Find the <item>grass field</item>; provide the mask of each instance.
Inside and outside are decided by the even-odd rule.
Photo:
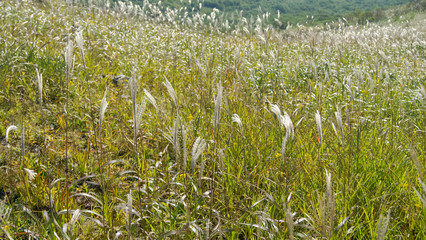
[[[259,20],[252,23],[242,20],[231,27],[214,15],[188,17],[180,12],[161,13],[149,4],[141,9],[125,2],[108,9],[98,1],[76,5],[57,0],[39,1],[0,1],[0,180],[0,239],[333,239],[424,239],[426,235],[426,188],[423,174],[426,163],[426,33],[407,24],[349,26],[344,21],[317,27],[292,26],[283,31],[278,31]]]

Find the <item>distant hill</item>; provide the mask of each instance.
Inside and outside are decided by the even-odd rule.
[[[278,16],[278,10],[281,14],[279,19],[283,24],[289,22],[293,24],[298,23],[313,23],[333,21],[340,17],[348,16],[354,13],[361,15],[365,13],[372,18],[380,18],[383,10],[410,2],[416,2],[412,0],[284,0],[206,0],[202,1],[196,0],[150,0],[150,2],[160,3],[163,7],[176,8],[186,7],[189,11],[193,10],[195,12],[209,13],[215,8],[223,12],[227,13],[228,18],[232,17],[230,13],[243,11],[242,14],[245,17],[261,15],[268,11],[271,15],[271,21]],[[132,0],[142,5],[143,0]]]

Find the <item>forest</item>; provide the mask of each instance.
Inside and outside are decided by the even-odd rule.
[[[195,12],[210,13],[214,8],[225,13],[228,19],[233,20],[239,14],[247,18],[261,16],[265,13],[270,13],[270,20],[272,23],[276,19],[283,23],[300,24],[312,24],[335,21],[342,17],[359,19],[368,16],[371,21],[384,19],[384,10],[411,2],[420,2],[422,1],[404,0],[316,0],[289,0],[285,1],[273,0],[209,0],[202,1],[196,0],[183,1],[179,0],[151,0],[150,2],[156,3],[160,2],[164,7],[175,8],[187,7],[190,12]],[[133,1],[142,5],[144,0],[135,0]],[[278,11],[280,15],[278,18]]]

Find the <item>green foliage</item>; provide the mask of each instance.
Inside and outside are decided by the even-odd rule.
[[[163,6],[173,8],[187,7],[190,11],[193,7],[195,11],[199,11],[199,3],[202,2],[202,8],[200,12],[209,13],[215,8],[227,14],[229,19],[232,13],[243,11],[243,16],[248,18],[251,16],[255,18],[262,15],[267,12],[271,14],[270,21],[274,23],[273,19],[277,17],[277,11],[281,12],[279,20],[284,23],[298,24],[315,24],[334,21],[341,17],[356,17],[360,22],[382,20],[384,16],[379,16],[383,13],[383,9],[405,4],[409,2],[418,2],[420,1],[406,0],[331,0],[289,0],[285,1],[273,0],[253,1],[255,0],[233,0],[229,1],[219,0],[192,1],[170,0],[161,1]],[[140,0],[132,0],[135,2],[141,4],[144,2]],[[160,0],[154,0],[150,2],[158,3]]]

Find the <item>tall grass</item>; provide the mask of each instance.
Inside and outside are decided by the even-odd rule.
[[[346,239],[423,238],[426,234],[424,197],[425,122],[425,33],[401,23],[361,26],[352,26],[343,21],[312,27],[298,25],[282,30],[270,26],[261,17],[250,20],[237,15],[233,24],[227,23],[221,12],[185,14],[185,10],[166,10],[160,5],[148,2],[140,6],[127,2],[77,2],[71,7],[60,0],[52,0],[47,3],[0,1],[0,133],[4,138],[0,150],[0,189],[8,195],[0,206],[10,212],[2,217],[0,238],[16,237],[107,239],[131,238],[162,239],[283,239],[313,238]],[[113,83],[113,77],[132,74],[128,84]],[[13,135],[16,123],[23,126],[20,138]]]

